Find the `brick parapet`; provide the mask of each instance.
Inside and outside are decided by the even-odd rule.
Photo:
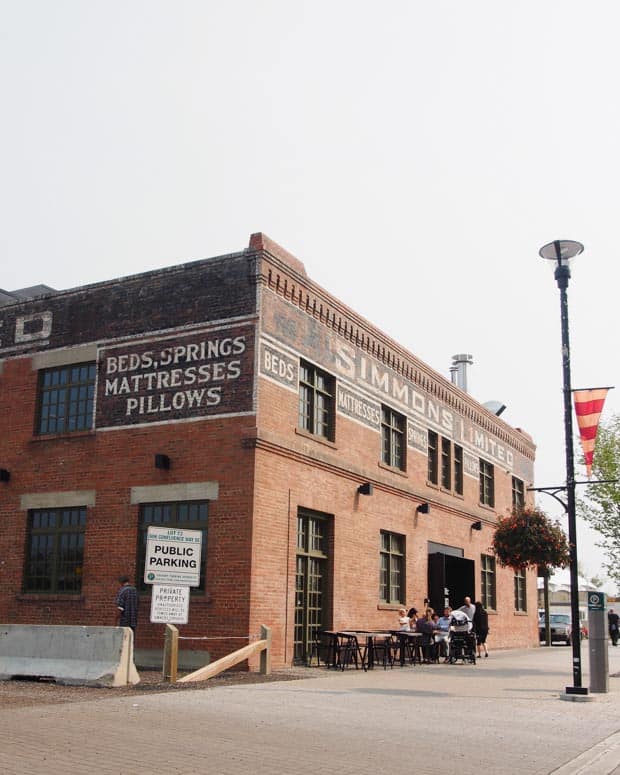
[[[279,252],[275,243],[270,240],[264,244],[270,247],[258,250],[257,279],[260,286],[273,293],[315,319],[342,338],[382,363],[430,395],[446,404],[482,428],[493,434],[530,460],[534,460],[536,447],[528,434],[509,425],[484,408],[470,396],[422,362],[411,353],[310,279],[298,260],[288,261],[288,251]],[[257,239],[250,246],[261,244]]]

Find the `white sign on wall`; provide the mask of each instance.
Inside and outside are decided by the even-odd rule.
[[[147,537],[144,578],[144,582],[148,584],[160,584],[193,587],[199,586],[201,558],[202,534],[201,530],[183,530],[167,528],[159,526],[148,526]]]
[[[152,589],[150,623],[179,624],[188,624],[188,618],[190,591],[189,586],[154,585]]]

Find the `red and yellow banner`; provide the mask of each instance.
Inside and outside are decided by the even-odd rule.
[[[573,390],[575,409],[588,477],[590,479],[596,438],[600,417],[609,388],[595,388],[584,390]]]

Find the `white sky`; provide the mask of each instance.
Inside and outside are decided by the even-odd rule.
[[[619,367],[613,344],[617,337],[617,269],[620,111],[618,27],[620,15],[616,1],[524,0],[520,3],[399,0],[199,0],[0,0],[0,287],[9,290],[40,283],[62,289],[243,249],[251,232],[263,231],[300,258],[312,278],[448,378],[453,353],[473,353],[468,388],[480,402],[497,399],[508,405],[502,419],[531,433],[538,444],[537,485],[557,485],[565,480],[559,292],[538,248],[557,238],[583,241],[586,252],[576,260],[569,292],[573,388],[619,384],[609,395],[604,417],[620,411]],[[587,575],[600,573],[600,555],[591,532],[580,526],[578,557]],[[538,504],[566,524],[560,507],[543,495]]]

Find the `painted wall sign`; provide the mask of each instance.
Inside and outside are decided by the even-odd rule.
[[[463,456],[463,470],[464,474],[476,479],[479,479],[480,473],[480,465],[479,458],[475,457],[471,455],[464,451]]]
[[[298,380],[299,359],[294,359],[290,356],[262,341],[261,346],[260,373],[292,389],[297,390]]]
[[[380,429],[381,421],[381,408],[380,404],[372,401],[358,393],[355,393],[340,385],[337,385],[337,411],[341,414],[345,415],[377,430]]]
[[[408,446],[426,454],[428,453],[428,430],[409,420],[407,424],[407,442]]]
[[[101,428],[159,421],[176,420],[213,414],[248,412],[252,409],[254,326],[248,324],[196,332],[190,335],[122,345],[102,349],[99,354],[96,427]]]
[[[402,412],[413,425],[408,434],[408,445],[423,452],[424,444],[420,430],[430,428],[476,454],[513,472],[526,481],[533,481],[533,461],[446,404],[432,396],[393,370],[325,327],[320,321],[289,305],[283,306],[277,298],[264,299],[262,309],[264,331],[337,376],[344,377],[350,384],[357,385],[368,394]]]
[[[15,317],[13,331],[6,331],[4,324],[4,320],[0,320],[0,351],[13,347],[18,350],[34,343],[40,345],[47,342],[52,332],[53,314],[49,309],[38,313]]]

